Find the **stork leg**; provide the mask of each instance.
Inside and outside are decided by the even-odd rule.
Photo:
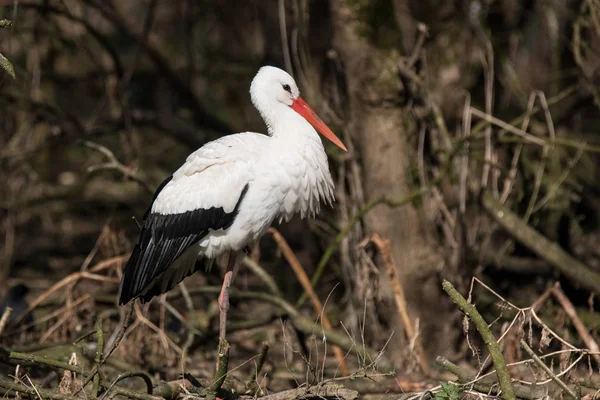
[[[233,274],[235,265],[236,255],[234,251],[230,252],[226,271],[224,277],[222,288],[219,297],[218,301],[220,313],[220,318],[219,337],[220,341],[225,340],[226,333],[226,329],[227,315],[229,308],[229,289],[233,278]]]

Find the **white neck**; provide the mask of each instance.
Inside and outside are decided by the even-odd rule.
[[[301,147],[306,139],[321,140],[318,134],[314,128],[305,118],[300,115],[289,106],[276,100],[272,101],[267,101],[263,98],[258,98],[254,103],[266,124],[269,136],[277,140],[292,141],[297,143],[297,147]]]

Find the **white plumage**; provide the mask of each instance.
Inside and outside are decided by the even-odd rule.
[[[226,251],[236,252],[256,241],[265,233],[274,220],[288,220],[297,212],[303,217],[318,214],[322,202],[332,204],[334,197],[334,187],[323,144],[313,125],[317,127],[324,135],[345,150],[341,143],[299,96],[297,85],[288,73],[273,67],[262,67],[253,81],[250,92],[253,103],[265,121],[268,129],[268,135],[251,132],[230,135],[208,143],[190,155],[185,162],[157,192],[145,219],[138,243],[125,270],[121,286],[121,304],[140,296],[144,302],[155,295],[169,290],[186,276],[195,271],[194,265],[179,265],[171,270],[171,265],[186,252],[213,259]]]

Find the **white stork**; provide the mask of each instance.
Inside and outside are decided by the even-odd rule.
[[[138,297],[143,303],[168,291],[197,270],[197,256],[213,259],[229,251],[229,259],[219,300],[220,316],[220,338],[225,339],[226,318],[229,305],[229,292],[237,253],[263,236],[275,219],[288,221],[295,213],[300,213],[302,217],[315,215],[320,209],[320,202],[332,203],[334,199],[334,187],[324,147],[315,129],[345,151],[345,147],[301,97],[296,82],[287,72],[274,67],[267,66],[260,69],[250,85],[251,99],[267,125],[268,135],[246,132],[226,136],[206,144],[189,156],[184,164],[171,176],[164,180],[155,192],[152,204],[144,217],[138,241],[125,268],[120,287],[119,304],[125,304]]]

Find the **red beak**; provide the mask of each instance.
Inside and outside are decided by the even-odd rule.
[[[324,136],[336,145],[345,151],[348,151],[344,145],[340,140],[318,116],[302,98],[298,97],[297,99],[293,101],[291,108],[306,119],[312,126]]]

